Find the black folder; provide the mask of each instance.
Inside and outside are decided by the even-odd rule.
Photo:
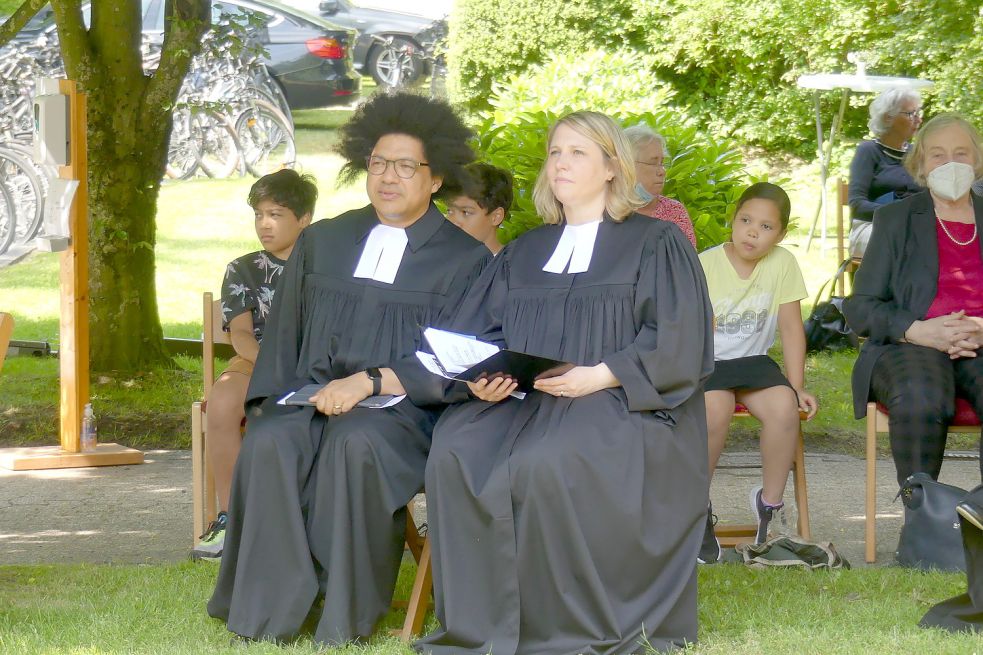
[[[573,364],[510,350],[501,350],[461,373],[453,376],[457,379],[468,381],[491,380],[497,377],[510,378],[517,381],[519,391],[530,392],[534,390],[534,382],[537,380],[561,375],[573,368]]]

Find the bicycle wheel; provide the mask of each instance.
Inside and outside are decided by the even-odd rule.
[[[184,107],[175,110],[172,115],[173,124],[168,146],[168,156],[165,171],[168,178],[181,180],[190,179],[195,173],[199,167],[200,159],[198,140],[193,134],[191,113],[188,108]]]
[[[16,227],[13,237],[20,243],[27,243],[37,235],[43,221],[46,186],[36,171],[32,160],[9,148],[4,148],[0,153],[0,183],[8,193],[13,203],[16,220]]]
[[[280,110],[266,101],[256,100],[250,102],[246,109],[236,118],[235,130],[242,148],[243,161],[248,171],[257,177],[285,168],[292,168],[296,161],[296,150],[292,126]]]
[[[223,179],[232,175],[239,168],[240,156],[240,145],[235,128],[226,113],[210,112],[196,114],[195,123],[199,141],[200,157],[200,165],[203,171],[211,178]]]
[[[16,231],[16,215],[15,206],[10,194],[4,186],[0,184],[0,255],[5,254],[13,242]]]

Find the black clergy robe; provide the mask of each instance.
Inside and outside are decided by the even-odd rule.
[[[543,272],[563,232],[563,225],[538,227],[507,246],[476,282],[453,327],[512,349],[583,365],[605,362],[623,385],[577,398],[557,397],[539,392],[494,404],[472,399],[449,407],[437,422],[425,475],[439,630],[415,644],[418,650],[433,654],[556,655],[641,653],[643,637],[659,651],[697,640],[696,558],[704,529],[708,501],[707,438],[702,383],[713,370],[712,313],[704,277],[694,249],[675,225],[635,214],[619,224],[606,218],[599,226],[588,271],[575,274]]]
[[[393,284],[353,276],[370,231],[380,223],[371,205],[310,226],[299,237],[281,278],[247,395],[246,432],[234,474],[225,545],[216,587],[208,606],[209,615],[225,620],[229,630],[244,637],[286,639],[296,635],[320,592],[325,604],[314,637],[318,642],[336,644],[371,635],[377,621],[388,611],[402,553],[406,503],[422,488],[425,464],[438,406],[447,396],[445,384],[422,372],[412,356],[421,344],[421,326],[445,323],[490,257],[486,248],[444,218],[434,206],[405,231],[408,241]],[[356,409],[335,418],[308,407],[288,407],[275,404],[283,394],[312,382],[325,383],[374,367],[392,367],[410,396],[389,409]]]

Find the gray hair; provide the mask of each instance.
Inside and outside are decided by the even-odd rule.
[[[658,142],[662,147],[665,157],[669,157],[666,140],[663,135],[657,132],[646,123],[642,122],[624,129],[624,133],[632,147],[633,153],[637,156],[638,151],[643,147],[653,142]]]
[[[869,117],[868,125],[870,132],[876,136],[881,136],[889,131],[892,123],[902,110],[902,105],[907,101],[913,100],[920,103],[922,98],[916,90],[894,87],[883,92],[869,105]]]

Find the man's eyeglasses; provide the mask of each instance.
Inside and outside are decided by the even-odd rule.
[[[415,175],[420,166],[430,166],[424,162],[420,162],[410,159],[404,159],[390,160],[376,156],[370,156],[366,158],[367,169],[370,174],[377,175],[383,175],[391,163],[398,178],[409,179]]]
[[[898,114],[906,116],[909,120],[913,120],[916,118],[921,118],[923,115],[923,111],[921,107],[917,109],[912,111],[903,111]]]

